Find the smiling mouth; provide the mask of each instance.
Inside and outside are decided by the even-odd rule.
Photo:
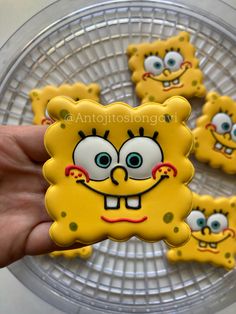
[[[172,80],[161,80],[154,77],[153,76],[151,73],[145,73],[143,77],[147,78],[147,77],[155,81],[161,82],[163,87],[163,91],[168,91],[172,89],[179,88],[183,87],[183,83],[180,83],[180,79],[183,74],[188,70],[188,67],[186,67],[181,74],[174,79]]]
[[[231,156],[234,150],[234,149],[231,148],[224,145],[218,141],[217,140],[214,146],[214,149],[215,151],[223,154],[226,158],[230,159],[233,157]]]
[[[141,196],[154,188],[161,183],[164,179],[168,179],[170,177],[167,175],[162,175],[158,181],[152,186],[146,190],[140,193],[127,196],[128,195],[113,195],[105,193],[103,193],[86,184],[84,180],[77,180],[76,183],[84,185],[87,188],[98,194],[102,195],[104,198],[104,208],[107,209],[120,209],[120,200],[123,199],[125,200],[125,205],[127,209],[140,209],[142,204],[141,203]]]
[[[218,248],[218,244],[224,241],[230,237],[230,235],[228,235],[224,238],[218,241],[210,241],[212,242],[201,240],[199,239],[192,234],[192,237],[198,241],[198,250],[202,252],[210,252],[216,254],[220,252],[216,249]]]

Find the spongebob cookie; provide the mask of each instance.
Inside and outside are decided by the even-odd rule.
[[[94,83],[87,85],[78,82],[72,85],[66,84],[62,85],[58,87],[51,86],[49,85],[41,89],[34,89],[30,91],[29,95],[31,99],[32,104],[32,108],[34,115],[33,123],[35,124],[50,125],[53,121],[49,116],[47,112],[47,105],[50,100],[51,99],[56,96],[67,96],[77,101],[81,99],[92,99],[99,102],[99,97],[100,89],[99,85]]]
[[[160,40],[150,43],[132,44],[128,46],[127,53],[129,57],[129,67],[132,72],[132,79],[136,86],[137,95],[141,98],[143,104],[144,103],[149,101],[154,102],[162,102],[171,96],[180,95],[189,98],[196,96],[201,97],[205,95],[206,90],[202,82],[204,76],[198,66],[199,62],[195,55],[195,48],[189,41],[189,34],[186,32],[181,32],[177,35],[166,40]]]
[[[197,121],[197,126],[193,131],[195,139],[195,145],[194,150],[195,156],[199,161],[209,163],[212,168],[221,168],[226,172],[230,174],[236,174],[236,103],[229,97],[220,95],[214,92],[210,92],[207,96],[207,101],[203,108],[203,114]]]
[[[74,249],[69,250],[55,251],[51,253],[50,252],[50,256],[54,258],[57,257],[62,256],[68,259],[72,259],[78,257],[79,257],[82,259],[88,259],[92,254],[93,250],[92,246],[85,246],[85,247]]]
[[[193,209],[186,220],[191,229],[191,238],[184,246],[177,248],[172,248],[167,252],[167,256],[170,261],[188,261],[209,262],[215,265],[224,267],[227,269],[232,269],[235,265],[236,243],[235,239],[236,231],[236,197],[226,198],[223,197],[215,199],[208,195],[200,196],[194,193],[193,202]]]
[[[174,97],[162,104],[147,103],[135,109],[124,103],[115,103],[103,106],[92,100],[83,100],[76,102],[64,97],[56,97],[49,102],[48,109],[50,117],[57,122],[48,128],[45,137],[45,146],[51,158],[44,164],[43,171],[45,177],[51,185],[47,191],[45,199],[48,212],[54,221],[50,229],[50,236],[59,246],[68,246],[76,241],[85,244],[91,244],[108,238],[113,240],[124,241],[134,236],[146,241],[157,241],[163,239],[171,245],[178,245],[189,239],[190,230],[184,219],[188,214],[192,205],[192,194],[187,185],[193,175],[194,169],[188,157],[193,144],[193,137],[185,122],[192,108],[184,97]]]

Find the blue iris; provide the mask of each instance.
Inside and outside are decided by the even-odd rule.
[[[205,219],[203,218],[198,218],[197,221],[197,225],[202,228],[203,227],[204,227],[206,223],[205,224]]]
[[[173,66],[177,63],[176,62],[174,59],[170,58],[167,63],[169,66]]]
[[[127,162],[128,167],[133,168],[138,168],[142,165],[143,161],[143,160],[142,156],[139,153],[135,152],[131,152],[133,153],[129,153],[126,159],[126,164]]]
[[[102,153],[98,153],[95,157],[95,161],[96,165],[100,167],[101,168],[108,168],[110,165],[112,160],[111,156],[108,153],[104,152],[100,152]]]
[[[212,230],[218,230],[220,227],[221,226],[219,221],[216,220],[212,222],[211,225]]]
[[[230,124],[228,122],[224,122],[223,124],[222,122],[222,128],[224,131],[228,131],[230,128]]]
[[[163,66],[162,65],[160,62],[156,62],[153,64],[154,68],[159,69]]]

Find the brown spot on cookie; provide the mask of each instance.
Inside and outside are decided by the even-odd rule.
[[[172,212],[167,212],[163,217],[163,221],[167,224],[171,222],[173,220],[174,216]]]

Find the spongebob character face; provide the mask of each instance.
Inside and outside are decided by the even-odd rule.
[[[236,231],[236,198],[222,198],[214,199],[209,196],[204,196],[194,195],[193,209],[186,221],[189,225],[191,229],[191,238],[184,246],[170,250],[167,255],[171,261],[183,260],[185,261],[192,260],[202,262],[210,262],[216,265],[225,267],[227,269],[233,269],[235,264],[234,256],[236,252],[236,243],[235,239]]]
[[[191,208],[192,194],[186,185],[193,175],[193,167],[187,158],[192,145],[192,136],[184,122],[190,112],[190,105],[183,97],[173,97],[162,105],[146,104],[137,108],[133,108],[123,103],[115,103],[107,106],[103,106],[93,101],[85,100],[77,103],[64,97],[56,97],[49,103],[48,108],[51,117],[56,121],[46,132],[45,141],[46,148],[52,157],[44,166],[44,175],[51,185],[46,194],[46,206],[50,215],[55,221],[50,230],[51,237],[58,245],[68,246],[76,241],[86,244],[90,244],[108,238],[119,241],[124,241],[134,236],[147,241],[156,241],[163,239],[172,245],[177,245],[184,242],[188,239],[190,231],[184,220]]]
[[[136,91],[138,95],[142,100],[142,103],[150,101],[161,102],[174,95],[181,95],[189,98],[194,96],[201,97],[205,95],[205,88],[202,84],[203,75],[198,66],[198,60],[194,57],[195,49],[189,42],[189,34],[185,32],[181,32],[178,36],[172,37],[164,41],[159,40],[152,43],[144,43],[136,45],[130,45],[127,51],[129,58],[129,66],[132,72],[133,72],[132,79],[136,86]]]
[[[196,158],[200,161],[209,163],[213,168],[223,168],[224,171],[232,174],[236,173],[236,103],[230,98],[226,96],[221,96],[216,93],[212,92],[207,95],[207,102],[203,108],[203,114],[197,121],[197,128],[193,131],[195,138],[195,152]]]
[[[86,85],[82,83],[76,83],[72,85],[66,84],[57,87],[51,86],[47,86],[41,89],[35,89],[30,91],[29,95],[31,99],[32,103],[32,108],[34,115],[34,119],[32,123],[42,125],[49,125],[53,123],[53,121],[50,117],[47,110],[47,105],[50,100],[54,97],[59,96],[66,96],[71,98],[76,101],[83,99],[92,99],[98,102],[99,98],[100,89],[99,85],[93,83],[93,84]]]

